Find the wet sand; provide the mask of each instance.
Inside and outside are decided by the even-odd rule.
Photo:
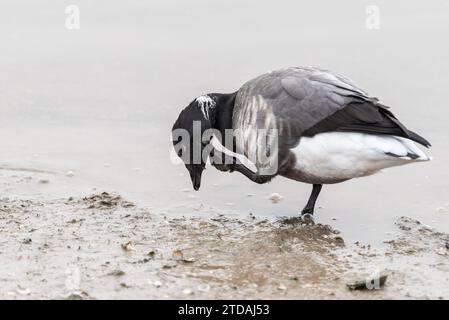
[[[294,218],[268,219],[254,215],[245,216],[216,214],[205,209],[188,216],[173,217],[135,204],[114,193],[96,191],[86,196],[55,199],[36,197],[10,196],[0,198],[1,265],[0,269],[1,299],[161,299],[170,298],[215,299],[255,298],[266,299],[400,299],[449,299],[449,235],[432,229],[411,218],[403,217],[397,220],[393,228],[397,231],[380,247],[374,247],[367,243],[346,243],[340,232],[327,225],[304,225]],[[47,173],[16,170],[7,180],[4,168],[1,172],[3,184],[17,185],[54,183]],[[350,290],[347,285],[359,281],[375,284],[368,276],[385,274],[389,277],[383,286],[370,290]]]

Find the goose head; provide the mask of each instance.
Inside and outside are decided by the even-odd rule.
[[[190,176],[194,190],[199,190],[201,183],[202,173],[205,169],[206,162],[209,156],[212,151],[212,147],[210,143],[213,135],[213,131],[211,123],[213,115],[213,111],[216,106],[216,101],[211,95],[205,95],[197,98],[190,103],[180,114],[173,126],[172,131],[172,140],[175,151],[182,160]]]

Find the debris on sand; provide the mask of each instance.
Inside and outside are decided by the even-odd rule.
[[[106,192],[102,192],[102,193],[89,196],[82,199],[82,201],[88,204],[88,209],[109,209],[118,207],[129,208],[136,206],[132,203],[123,199],[120,195],[112,194]]]
[[[115,269],[117,270],[114,270],[108,273],[107,275],[110,276],[114,276],[119,277],[125,275],[125,272],[119,269]]]
[[[198,285],[198,290],[202,292],[209,292],[211,287],[210,286],[209,284],[202,284]]]
[[[27,238],[23,239],[22,243],[25,244],[31,244],[32,243],[32,239],[30,238]]]
[[[276,204],[280,202],[283,198],[280,194],[276,193],[272,193],[269,198],[273,204]]]
[[[143,264],[148,262],[152,260],[151,258],[142,258],[144,259],[140,259],[134,262],[131,263],[133,264]]]
[[[184,253],[180,250],[178,249],[173,251],[172,256],[176,261],[178,261],[186,263],[191,263],[195,262],[195,259],[192,257],[184,257]]]
[[[71,293],[63,298],[65,300],[89,300],[91,299],[87,292],[83,291],[78,291],[80,292],[75,292]]]
[[[335,243],[339,245],[344,246],[344,240],[341,236],[337,235],[334,235],[330,236],[330,240],[331,238]]]
[[[384,270],[383,272],[374,274],[363,279],[358,279],[347,282],[346,285],[347,286],[349,290],[378,290],[382,288],[385,284],[388,277],[388,275]]]
[[[81,223],[82,222],[86,220],[84,218],[78,219],[74,219],[76,218],[72,219],[66,222],[69,224]]]
[[[138,260],[130,263],[134,264],[142,264],[147,263],[155,259],[156,252],[153,250],[144,255],[144,258]]]
[[[169,269],[176,268],[177,266],[177,264],[175,263],[166,263],[168,264],[164,264],[162,267],[162,269]]]
[[[160,288],[162,285],[163,284],[159,281],[154,281],[154,282],[151,280],[147,280],[147,282],[149,285],[153,285],[157,288]]]
[[[30,295],[31,291],[29,288],[23,288],[19,286],[18,285],[17,293],[21,295]]]
[[[129,242],[123,243],[121,244],[121,248],[125,251],[136,251],[136,250],[132,245],[131,241],[127,241]]]
[[[177,249],[176,251],[175,249],[172,253],[172,257],[176,259],[181,259],[183,256],[183,252],[181,250]]]
[[[279,220],[279,221],[282,225],[291,226],[303,225],[304,223],[304,221],[300,218],[302,217],[281,217]]]
[[[283,291],[287,290],[287,287],[285,285],[281,284],[277,287],[278,290]]]
[[[191,295],[193,294],[193,290],[189,288],[187,288],[183,290],[183,294],[186,295]]]

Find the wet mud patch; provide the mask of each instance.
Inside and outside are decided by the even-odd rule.
[[[449,234],[439,232],[429,227],[424,225],[419,221],[406,217],[400,217],[395,223],[398,228],[402,231],[398,238],[391,240],[386,240],[385,243],[389,244],[390,248],[387,254],[391,254],[418,255],[421,253],[432,253],[449,257]]]
[[[315,294],[332,296],[334,288],[331,284],[337,271],[333,252],[342,246],[341,241],[334,241],[335,231],[329,227],[321,225],[296,227],[282,225],[276,222],[253,219],[242,220],[219,216],[208,219],[200,218],[182,218],[169,220],[173,236],[175,252],[189,258],[188,262],[179,260],[177,264],[166,266],[165,276],[175,278],[181,273],[187,282],[196,283],[195,287],[208,287],[208,297],[229,298],[236,296],[244,298],[252,298],[311,297]]]
[[[85,197],[77,201],[86,205],[88,209],[113,209],[119,207],[126,208],[130,208],[136,206],[130,202],[123,199],[120,195],[112,193],[103,192],[101,193],[95,194]],[[69,198],[69,201],[73,201],[73,198]]]

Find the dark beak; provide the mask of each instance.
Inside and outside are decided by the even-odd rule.
[[[200,187],[201,183],[201,179],[203,168],[203,167],[198,165],[194,165],[191,170],[190,173],[190,175],[192,183],[194,190],[198,191]]]

